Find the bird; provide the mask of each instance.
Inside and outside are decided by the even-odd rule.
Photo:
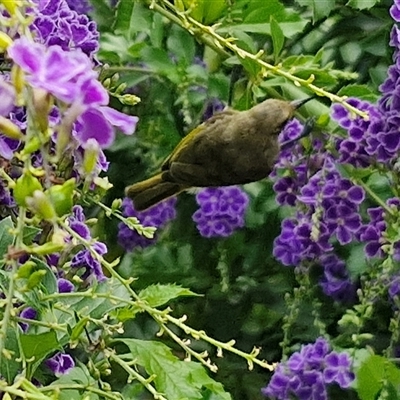
[[[280,149],[278,136],[288,121],[292,119],[296,110],[314,97],[289,102],[275,99],[268,99],[244,111],[230,109],[217,113],[194,129],[178,143],[175,148],[162,164],[160,172],[145,180],[126,187],[125,195],[132,200],[136,211],[143,211],[166,199],[190,188],[205,187],[217,187],[244,184],[257,181],[267,177],[272,170]]]

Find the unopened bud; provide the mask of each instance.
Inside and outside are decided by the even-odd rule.
[[[13,42],[10,36],[3,32],[0,32],[0,52],[3,53]]]
[[[4,6],[11,16],[15,15],[17,8],[21,6],[21,1],[17,0],[0,0],[0,4],[1,4]]]
[[[72,178],[60,185],[55,185],[49,188],[46,192],[53,206],[55,211],[58,216],[62,216],[70,212],[72,208],[73,204],[73,192],[75,188],[75,178]]]
[[[37,255],[46,255],[55,253],[59,252],[63,250],[65,246],[65,244],[56,243],[52,242],[48,242],[44,244],[32,247],[28,249],[29,253]]]
[[[0,116],[0,133],[7,137],[12,139],[19,140],[23,138],[23,135],[19,127],[8,119],[2,116]]]
[[[40,191],[42,188],[42,186],[38,179],[32,175],[32,173],[27,169],[17,180],[14,187],[13,192],[13,196],[15,200],[19,206],[27,206],[27,198],[33,196],[34,191]]]
[[[56,212],[50,200],[46,195],[46,194],[39,190],[36,190],[33,194],[33,196],[26,199],[26,203],[30,209],[31,209],[42,218],[49,221],[54,221],[57,216]]]
[[[48,125],[48,115],[52,105],[51,97],[48,92],[42,89],[35,89],[33,93],[33,102],[36,114],[35,116],[35,120],[38,124],[41,132],[47,131]]]
[[[84,146],[85,151],[83,161],[83,172],[87,175],[91,174],[94,170],[97,162],[100,149],[100,147],[98,143],[95,139],[92,138],[88,140]]]

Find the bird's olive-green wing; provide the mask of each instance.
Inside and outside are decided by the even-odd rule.
[[[188,146],[193,140],[196,137],[204,134],[210,130],[215,122],[219,120],[239,113],[239,111],[228,109],[216,114],[206,121],[194,129],[180,141],[170,155],[166,158],[161,167],[162,170],[167,170],[171,164],[173,162],[178,159],[180,155]]]

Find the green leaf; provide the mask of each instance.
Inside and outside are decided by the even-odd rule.
[[[335,0],[297,0],[297,1],[301,6],[305,6],[311,8],[313,13],[313,22],[315,22],[323,18],[328,16],[335,6]]]
[[[226,0],[203,0],[204,6],[204,17],[203,22],[207,25],[211,24],[221,17],[227,7],[228,2],[227,4]]]
[[[391,385],[395,386],[398,392],[400,389],[400,371],[394,364],[384,357],[376,355],[372,355],[363,363],[361,365],[356,374],[358,386],[357,389],[358,394],[361,400],[374,400],[384,386],[384,381],[387,381]]]
[[[349,6],[360,10],[365,9],[369,9],[376,5],[381,0],[349,0],[347,4]]]
[[[356,97],[360,99],[372,102],[376,101],[378,97],[377,93],[372,90],[369,86],[365,85],[353,84],[354,85],[349,85],[341,88],[337,94],[340,96]]]
[[[151,70],[160,74],[166,76],[174,82],[178,82],[180,80],[180,76],[178,73],[176,65],[172,61],[165,50],[157,48],[146,47],[141,50],[141,58],[144,63],[146,63]]]
[[[33,239],[41,232],[41,229],[34,226],[32,226],[26,225],[28,226],[24,226],[23,233],[23,240],[24,244],[28,245],[28,246],[32,244]]]
[[[116,15],[114,26],[115,31],[124,32],[128,32],[131,25],[131,18],[135,3],[131,0],[119,0],[117,4]]]
[[[47,294],[51,294],[56,292],[58,291],[57,280],[56,276],[52,270],[46,263],[39,259],[34,257],[31,257],[31,261],[34,261],[37,267],[36,266],[36,271],[45,271],[41,279],[41,283],[46,290]]]
[[[181,296],[201,296],[189,290],[178,285],[171,284],[165,285],[158,284],[149,286],[144,289],[139,293],[139,297],[143,300],[147,301],[151,307],[157,307],[167,303],[171,300]]]
[[[283,47],[285,39],[284,36],[283,32],[280,26],[276,20],[271,16],[270,23],[272,40],[273,42],[273,48],[275,61],[277,61],[280,53]]]
[[[8,231],[14,227],[10,216],[0,221],[0,260],[3,259],[6,254],[8,250],[8,247],[13,244],[14,238],[14,236]]]
[[[26,359],[35,358],[35,362],[42,360],[49,354],[60,347],[57,339],[57,335],[55,331],[51,330],[51,331],[39,334],[34,335],[30,334],[21,334],[20,337],[21,348],[24,355]]]
[[[217,29],[217,33],[228,33],[232,32],[232,27],[237,31],[239,30],[248,33],[256,33],[264,35],[271,35],[271,28],[269,23],[254,23],[250,24],[239,24],[227,27],[221,27]],[[304,27],[307,25],[308,21],[304,20],[299,21],[289,22],[279,22],[279,24],[285,37],[290,38],[303,31]]]
[[[59,385],[63,385],[68,387],[68,385],[81,384],[84,386],[98,388],[98,383],[90,374],[88,370],[85,365],[81,364],[72,369],[67,375],[63,375],[58,379],[51,383],[51,386],[57,387]],[[91,400],[95,400],[99,399],[98,395],[90,391],[86,391],[72,390],[67,389],[60,391],[59,400],[80,400],[84,399]],[[57,391],[60,389],[56,389]]]
[[[173,25],[167,40],[167,46],[170,51],[177,57],[179,61],[184,61],[186,65],[190,65],[192,62],[195,55],[195,45],[193,37],[185,30],[177,26]]]
[[[210,378],[199,363],[182,361],[172,354],[171,349],[162,343],[153,341],[148,341],[133,339],[117,339],[117,341],[125,344],[130,350],[130,355],[139,365],[143,366],[148,374],[154,376],[154,383],[157,390],[165,395],[166,398],[177,399],[203,399],[202,388],[206,388],[212,392],[218,394],[220,399],[230,400],[231,398],[229,394],[223,391],[222,386]]]
[[[20,353],[17,335],[15,329],[8,329],[6,335],[5,341],[4,348],[11,352],[12,352],[12,357],[9,359],[4,356],[0,357],[0,375],[9,382],[13,382],[15,377],[21,370],[21,364],[14,360],[19,359]]]

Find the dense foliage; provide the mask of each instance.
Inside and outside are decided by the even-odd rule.
[[[400,181],[399,177],[400,115],[400,1],[352,0],[86,0],[0,0],[2,66],[0,117],[0,399],[279,399],[400,399],[400,371],[397,365],[400,341]],[[180,194],[141,212],[124,195],[124,187],[153,175],[181,139],[225,106],[244,111],[267,98],[295,100],[315,95],[284,128],[279,137],[281,151],[269,178],[242,186],[204,188]],[[298,138],[311,126],[313,131],[306,137]]]

